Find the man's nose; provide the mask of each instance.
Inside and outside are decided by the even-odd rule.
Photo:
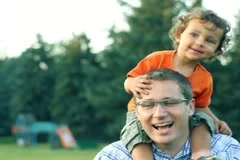
[[[155,107],[154,116],[157,117],[163,117],[167,115],[167,111],[165,107],[158,103]]]

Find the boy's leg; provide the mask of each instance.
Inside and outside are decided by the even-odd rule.
[[[146,134],[142,128],[141,124],[136,115],[135,111],[129,111],[127,114],[127,119],[126,123],[121,132],[121,139],[124,144],[129,151],[131,153],[134,160],[153,160],[153,156],[150,144],[151,142],[151,140]]]
[[[211,135],[215,133],[215,127],[214,122],[208,115],[203,112],[195,112],[193,116],[190,119],[191,137],[191,143],[192,159],[197,159],[202,156],[210,156],[212,155],[211,150]]]

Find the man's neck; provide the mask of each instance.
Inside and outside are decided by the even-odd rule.
[[[155,143],[156,146],[165,153],[172,157],[175,157],[181,150],[187,141],[188,139],[188,135],[186,138],[182,138],[177,141],[171,142],[173,143],[163,144],[157,144]]]

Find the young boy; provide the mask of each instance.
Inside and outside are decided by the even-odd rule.
[[[210,103],[213,87],[212,76],[200,63],[201,61],[212,58],[218,55],[222,54],[224,48],[228,44],[229,40],[227,34],[230,30],[230,27],[228,23],[213,12],[209,10],[205,10],[198,8],[185,15],[175,18],[174,25],[170,32],[170,36],[173,41],[176,50],[168,51],[158,51],[149,55],[139,62],[136,67],[131,70],[127,75],[124,85],[126,91],[135,95],[136,97],[141,98],[141,94],[148,94],[148,90],[151,89],[151,84],[147,76],[141,76],[151,70],[154,70],[160,68],[168,68],[177,71],[187,77],[192,85],[195,102],[196,111],[202,111],[196,113],[192,118],[191,126],[192,130],[191,137],[192,159],[197,159],[203,156],[211,156],[210,147],[210,136],[216,131],[228,135],[232,134],[231,130],[225,122],[218,119],[211,111],[208,107]],[[134,109],[135,105],[132,98],[128,105],[127,122],[122,131],[121,132],[121,139],[132,154],[134,160],[153,160],[151,146],[146,143],[152,142],[146,135],[136,117]]]

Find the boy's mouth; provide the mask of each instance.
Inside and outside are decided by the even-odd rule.
[[[203,50],[193,48],[189,48],[192,50],[201,54],[205,53],[202,51]]]

